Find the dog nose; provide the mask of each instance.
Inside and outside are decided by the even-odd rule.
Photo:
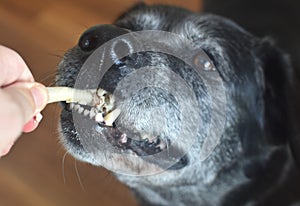
[[[127,31],[113,25],[98,25],[93,27],[92,27],[85,31],[82,35],[79,40],[78,45],[83,51],[92,51],[94,50],[106,42],[110,40],[126,33],[128,33]]]

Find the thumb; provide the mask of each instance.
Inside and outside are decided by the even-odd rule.
[[[41,111],[46,106],[47,100],[47,91],[45,86],[39,83],[33,82],[35,83],[27,82],[19,82],[3,88],[3,92],[6,99],[7,103],[11,104],[11,106],[7,105],[9,107],[7,108],[14,107],[12,106],[19,108],[15,111],[18,111],[20,117],[23,119],[23,123],[27,122],[32,118],[34,114]]]
[[[45,86],[38,83],[30,83],[20,82],[8,86],[4,88],[0,89],[0,100],[1,98],[0,107],[0,132],[1,130],[0,138],[0,156],[2,150],[8,145],[12,145],[13,143],[21,133],[24,125],[37,113],[41,111],[46,105],[47,99],[47,92]]]

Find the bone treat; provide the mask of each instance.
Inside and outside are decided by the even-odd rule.
[[[100,101],[98,96],[96,94],[96,90],[94,89],[84,90],[71,88],[69,87],[47,87],[48,93],[48,103],[50,103],[64,101],[68,103],[74,102],[80,104],[93,106],[94,102],[96,101]]]

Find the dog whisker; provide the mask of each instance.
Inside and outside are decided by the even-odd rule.
[[[36,79],[40,82],[46,82],[44,81],[49,80],[53,81],[54,77],[55,77],[57,72],[55,71],[51,71],[53,72],[48,72],[43,74],[40,78],[38,78]]]
[[[77,165],[77,161],[78,160],[74,159],[75,162],[74,163],[75,170],[77,178],[82,189],[83,190],[85,190],[84,186],[81,179]]]
[[[63,180],[64,184],[66,184],[65,168],[65,160],[68,153],[67,151],[66,151],[63,156],[62,161],[62,166],[61,170],[62,168],[62,172]]]

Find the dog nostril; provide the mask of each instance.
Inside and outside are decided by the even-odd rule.
[[[103,44],[108,41],[123,34],[127,33],[129,32],[125,30],[113,25],[99,25],[92,27],[83,33],[79,40],[78,45],[83,51],[90,51],[95,50],[95,49]]]

